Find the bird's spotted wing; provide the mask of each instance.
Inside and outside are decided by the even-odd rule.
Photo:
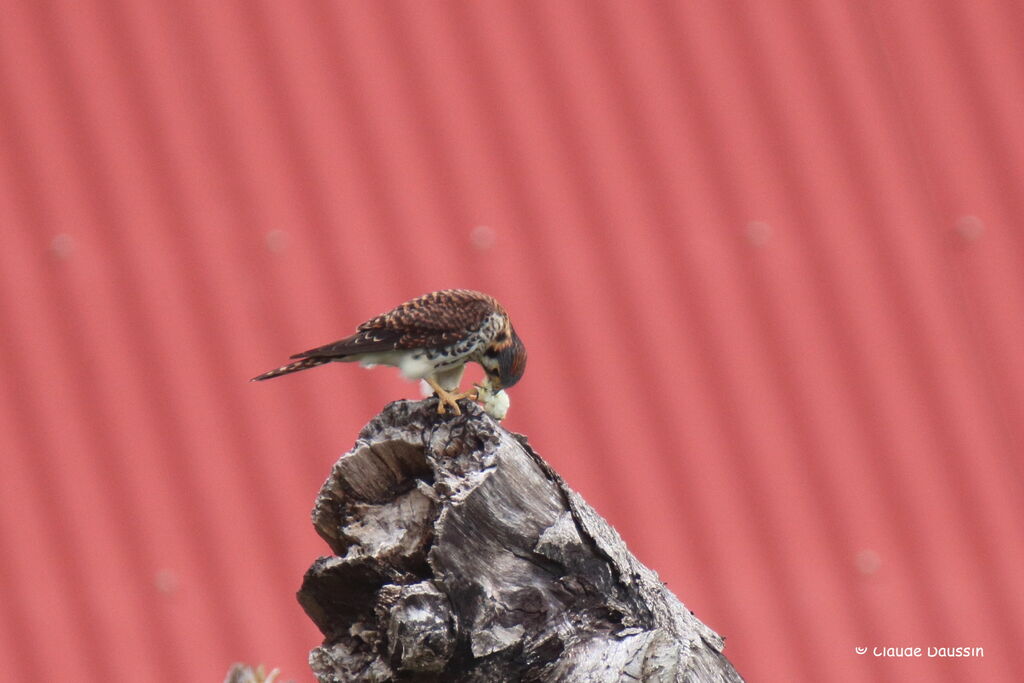
[[[314,358],[341,358],[352,355],[366,353],[392,350],[396,349],[400,336],[396,331],[383,329],[373,331],[360,329],[357,333],[341,340],[296,354],[292,355],[291,359]]]
[[[468,290],[444,290],[430,293],[404,303],[392,310],[360,325],[355,334],[339,341],[296,354],[291,358],[338,358],[358,354],[400,349],[441,348],[456,344],[478,329],[490,315],[503,311],[494,299],[484,294]]]

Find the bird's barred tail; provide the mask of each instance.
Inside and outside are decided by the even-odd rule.
[[[249,381],[260,381],[269,379],[314,367],[330,362],[330,358],[317,357],[319,358],[305,358],[270,371],[253,378]]]

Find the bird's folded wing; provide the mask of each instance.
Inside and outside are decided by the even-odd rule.
[[[339,358],[352,355],[392,350],[399,348],[402,334],[396,330],[383,328],[375,330],[364,330],[341,340],[296,354],[292,355],[292,359],[305,358]]]
[[[368,321],[359,326],[358,331],[350,337],[291,356],[292,359],[329,357],[337,358],[359,354],[399,349],[411,349],[420,348],[433,349],[446,347],[457,343],[477,330],[495,309],[487,301],[476,299],[456,300],[430,306],[404,304],[389,312]]]

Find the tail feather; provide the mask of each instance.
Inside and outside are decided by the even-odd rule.
[[[332,358],[316,357],[311,358],[304,358],[300,360],[280,367],[252,378],[250,381],[261,381],[303,370],[331,362]]]

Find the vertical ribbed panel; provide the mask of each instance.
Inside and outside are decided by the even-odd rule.
[[[310,504],[330,464],[385,401],[419,392],[387,371],[337,366],[254,386],[245,380],[296,351],[346,335],[355,324],[411,296],[450,285],[483,289],[505,302],[530,350],[530,371],[513,392],[509,428],[524,432],[702,619],[728,638],[727,655],[750,680],[1016,681],[1024,667],[1024,211],[1024,11],[1013,2],[513,2],[161,2],[11,0],[0,17],[0,348],[6,371],[0,387],[0,594],[0,656],[11,680],[216,680],[236,659],[281,666],[285,678],[306,679],[305,653],[319,638],[292,596],[309,561],[328,551],[307,523]],[[984,646],[984,659],[887,659],[853,653],[854,646]]]

